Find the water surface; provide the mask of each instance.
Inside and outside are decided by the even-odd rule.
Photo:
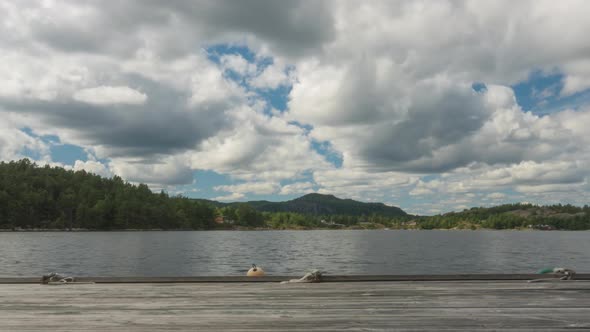
[[[270,275],[299,275],[311,269],[317,268],[329,274],[439,274],[462,273],[533,273],[544,267],[560,266],[572,268],[580,272],[590,272],[590,232],[547,231],[454,231],[340,230],[319,230],[315,231],[194,231],[172,232],[66,232],[0,233],[0,277],[15,276],[39,276],[50,271],[80,276],[182,276],[243,275],[252,262],[261,265]]]

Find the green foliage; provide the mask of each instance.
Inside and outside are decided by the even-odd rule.
[[[437,228],[450,229],[454,228],[475,229],[479,228],[496,229],[513,229],[530,228],[566,230],[583,230],[590,229],[590,210],[588,206],[578,207],[569,204],[565,205],[560,204],[541,207],[529,204],[506,204],[504,205],[487,208],[473,208],[456,213],[454,212],[441,215],[426,217],[421,217],[417,219],[416,227],[422,229],[433,229]]]
[[[389,217],[399,217],[408,215],[398,207],[388,206],[382,203],[369,203],[361,202],[350,199],[341,199],[331,195],[325,195],[313,193],[285,202],[252,202],[257,210],[268,212],[291,212],[312,215],[329,215],[368,216],[374,214]]]
[[[191,199],[179,196],[170,197],[165,192],[153,193],[146,184],[133,185],[125,182],[118,176],[108,179],[82,171],[76,172],[57,167],[39,167],[27,159],[0,164],[0,229],[76,229],[105,230],[128,229],[226,229],[236,227],[286,229],[338,228],[359,228],[368,229],[385,227],[395,229],[413,228],[424,229],[497,229],[540,228],[580,230],[590,229],[590,206],[579,207],[561,204],[541,207],[528,204],[509,204],[488,208],[474,208],[461,212],[427,217],[409,216],[399,208],[387,206],[380,203],[366,203],[340,199],[330,195],[311,194],[286,202],[274,202],[261,201],[242,203],[221,203],[213,201]],[[220,225],[214,222],[215,217],[223,217],[225,223]]]
[[[125,182],[118,176],[108,179],[82,171],[70,171],[57,167],[39,167],[27,159],[0,164],[0,229],[67,229],[76,228],[101,230],[108,229],[205,229],[212,228],[215,210],[212,206],[182,197],[170,197],[165,193],[154,194],[144,183],[137,186]]]
[[[285,202],[251,201],[245,202],[258,211],[263,212],[287,212],[318,216],[327,215],[343,215],[360,217],[373,215],[374,214],[390,218],[403,217],[408,215],[398,207],[388,206],[382,203],[369,203],[361,202],[349,199],[341,199],[331,195],[326,195],[313,193]],[[209,200],[199,199],[197,201],[214,205],[218,207],[227,207],[231,206],[236,207],[241,203],[223,203]]]

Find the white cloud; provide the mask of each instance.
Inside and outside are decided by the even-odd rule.
[[[144,104],[148,96],[138,91],[125,86],[100,86],[98,87],[88,88],[80,90],[74,93],[73,98],[75,100],[87,103],[100,105],[119,104]]]
[[[506,198],[507,196],[506,194],[498,192],[494,192],[487,195],[486,197],[495,200],[500,200]]]
[[[571,74],[565,78],[563,90],[562,91],[562,95],[571,95],[578,92],[583,91],[590,88],[590,73],[588,76],[584,76]]]
[[[400,192],[405,192],[409,190],[410,186],[416,182],[418,177],[406,174],[393,172],[369,172],[363,169],[345,168],[333,168],[322,170],[316,170],[313,175],[314,182],[320,187],[318,193],[337,195],[335,196],[355,199],[363,201],[380,201],[391,202],[394,195]]]
[[[470,206],[464,205],[456,205],[454,208],[455,211],[462,211],[470,208],[468,207]]]
[[[435,193],[431,190],[426,188],[420,187],[416,187],[410,191],[409,194],[412,196],[418,196],[429,195]]]
[[[249,193],[260,195],[267,195],[272,194],[277,192],[279,188],[279,185],[275,183],[263,182],[249,182],[235,185],[225,185],[213,187],[215,191],[223,191],[227,192],[244,194]]]
[[[289,85],[293,83],[294,79],[291,75],[291,72],[283,65],[278,63],[274,63],[264,69],[260,74],[250,80],[249,82],[252,86],[263,89],[276,89],[280,87]]]
[[[570,184],[549,184],[527,185],[518,185],[514,188],[518,191],[525,194],[531,194],[540,193],[547,194],[551,193],[554,195],[558,195],[562,192],[567,193],[576,192],[580,192],[580,189],[587,189],[587,184],[585,181],[584,183]]]
[[[20,158],[26,148],[47,157],[48,149],[40,139],[27,135],[18,129],[27,127],[42,135],[57,135],[62,143],[78,145],[109,161],[109,170],[131,180],[162,184],[190,183],[194,169],[210,169],[247,183],[280,183],[285,180],[305,181],[310,174],[314,181],[274,188],[273,194],[318,187],[318,191],[366,200],[381,199],[391,202],[407,194],[433,200],[439,195],[483,194],[468,198],[473,201],[511,188],[516,194],[545,200],[548,194],[577,201],[588,194],[590,150],[590,111],[581,103],[568,110],[542,117],[521,111],[510,86],[529,78],[531,72],[565,75],[560,96],[557,87],[533,93],[537,100],[570,96],[590,89],[590,66],[585,39],[590,27],[588,2],[572,0],[566,4],[553,1],[444,1],[426,4],[413,1],[308,1],[231,3],[223,1],[152,3],[132,1],[106,5],[100,2],[83,4],[73,1],[33,2],[0,1],[3,18],[0,40],[0,158]],[[265,90],[292,86],[286,113],[264,114],[267,101],[229,78],[228,69],[238,74],[252,87]],[[254,64],[238,54],[221,54],[219,65],[209,60],[206,48],[220,43],[231,46],[248,46],[255,54]],[[342,160],[342,167],[334,167],[315,149],[313,141],[326,142]],[[472,90],[473,82],[484,82],[488,90],[478,93]],[[438,175],[437,180],[425,181],[423,175]],[[100,165],[78,164],[83,167],[100,169]],[[269,67],[261,65],[260,59],[273,62]],[[579,198],[564,191],[570,187]],[[235,193],[235,198],[246,198],[243,193]]]
[[[90,173],[93,173],[105,177],[111,177],[112,175],[111,171],[103,164],[97,161],[91,160],[84,161],[76,160],[73,167],[74,171],[84,170]]]
[[[433,180],[426,182],[419,180],[416,185],[409,193],[412,196],[418,196],[429,195],[433,194],[439,189],[441,185],[441,181],[439,180]]]
[[[12,100],[38,100],[47,102],[71,95],[75,91],[82,86],[93,80],[92,76],[88,69],[78,57],[74,56],[70,58],[46,53],[42,56],[12,49],[2,49],[0,44],[0,79],[0,98]],[[94,63],[93,59],[87,59],[86,63]]]
[[[338,32],[334,41],[326,46],[316,57],[297,62],[297,80],[290,95],[289,118],[314,126],[311,135],[316,139],[330,141],[342,154],[345,167],[360,167],[371,170],[427,173],[449,171],[475,163],[499,166],[529,161],[540,162],[554,159],[568,151],[580,151],[580,147],[574,147],[576,141],[585,141],[589,134],[573,134],[570,129],[552,122],[552,118],[541,118],[522,112],[516,103],[512,89],[505,86],[527,78],[529,73],[540,68],[549,72],[562,69],[567,76],[572,65],[587,58],[579,43],[584,33],[580,27],[560,23],[566,16],[583,22],[583,15],[569,7],[547,2],[539,3],[522,2],[517,5],[498,2],[484,6],[468,2],[443,2],[426,6],[411,2],[374,2],[360,6],[356,3],[339,3],[339,11],[335,11]],[[487,82],[487,92],[478,94],[470,90],[473,82]],[[549,36],[557,44],[547,48],[545,41]],[[546,23],[541,29],[533,22],[534,18]],[[568,37],[560,40],[561,30],[568,30]],[[426,189],[415,189],[413,193],[428,194]],[[453,22],[443,27],[438,22]]]
[[[227,54],[220,57],[220,63],[224,69],[230,70],[242,76],[246,76],[255,75],[257,68],[256,64],[248,62],[244,57],[238,54]]]
[[[190,184],[194,180],[192,171],[187,165],[182,156],[169,156],[160,158],[153,160],[148,160],[125,158],[113,158],[109,164],[109,168],[112,174],[118,175],[132,182],[139,183],[146,183],[154,187],[160,188],[166,186]]]
[[[259,113],[250,108],[244,108],[231,113],[231,118],[234,123],[226,130],[221,132],[216,136],[206,140],[200,145],[198,150],[189,153],[192,167],[202,169],[210,169],[220,173],[230,174],[233,178],[249,181],[268,181],[277,182],[283,179],[299,178],[307,170],[325,169],[330,166],[320,155],[313,151],[310,139],[305,134],[303,129],[278,117],[270,117]]]
[[[295,183],[294,183],[282,186],[282,187],[279,194],[282,195],[305,194],[306,194],[314,192],[314,184],[310,182],[297,182]]]
[[[49,160],[49,145],[38,138],[30,135],[17,128],[19,123],[13,119],[9,115],[0,121],[0,160],[6,161],[16,160],[24,158],[29,154],[38,155],[39,159],[44,160]]]
[[[190,103],[194,106],[202,106],[207,107],[208,104],[215,103],[225,103],[228,99],[232,100],[244,98],[245,94],[239,86],[233,82],[224,78],[222,73],[219,69],[210,65],[202,68],[200,72],[192,75],[190,79],[190,87],[192,94],[190,98]]]
[[[244,194],[240,193],[232,193],[232,194],[221,196],[214,197],[213,200],[220,201],[228,201],[228,202],[241,200],[245,197]]]

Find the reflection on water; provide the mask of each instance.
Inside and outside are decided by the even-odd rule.
[[[498,231],[320,231],[219,231],[191,232],[94,232],[0,233],[0,276],[36,276],[53,271],[80,276],[168,276],[243,275],[252,263],[262,266],[269,275],[297,275],[314,268],[333,274],[433,274],[466,273],[533,273],[543,267],[562,266],[572,268],[580,272],[590,272],[590,232],[532,232]]]

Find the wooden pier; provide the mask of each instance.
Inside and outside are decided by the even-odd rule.
[[[590,280],[529,282],[515,277],[506,277],[502,280],[479,278],[449,279],[434,278],[418,281],[401,281],[403,277],[332,277],[332,281],[312,284],[280,284],[277,277],[253,280],[239,277],[226,277],[225,281],[218,282],[206,281],[209,277],[176,279],[156,278],[131,279],[95,278],[96,284],[77,284],[54,286],[29,283],[24,279],[0,279],[0,331],[7,331],[153,331],[157,330],[224,331],[277,331],[364,331],[387,330],[414,331],[435,330],[461,331],[510,330],[529,331],[590,330]]]

